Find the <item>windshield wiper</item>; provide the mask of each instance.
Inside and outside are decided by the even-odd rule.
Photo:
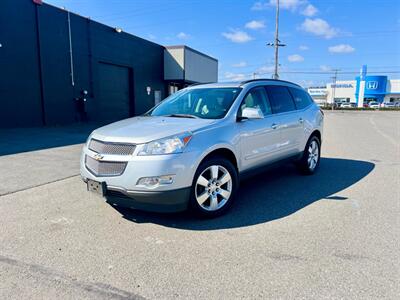
[[[194,115],[188,114],[171,114],[169,115],[164,115],[167,117],[171,117],[186,118],[193,118],[197,119],[200,118]]]

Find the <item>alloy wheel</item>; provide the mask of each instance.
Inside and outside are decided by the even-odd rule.
[[[319,157],[319,146],[317,142],[318,141],[313,140],[310,144],[308,148],[308,157],[307,161],[310,171],[313,171],[316,167],[318,163]]]
[[[199,176],[196,182],[195,193],[196,200],[200,207],[208,211],[215,211],[220,209],[227,203],[231,196],[233,183],[232,182],[232,178],[230,174],[226,168],[220,165],[211,165],[202,172]]]

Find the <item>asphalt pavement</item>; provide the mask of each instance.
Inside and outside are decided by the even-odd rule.
[[[79,176],[79,153],[90,128],[69,131],[64,129],[36,130],[35,140],[26,130],[1,130],[0,136],[0,299],[255,299],[399,299],[400,290],[400,112],[349,112],[326,112],[321,165],[315,176],[301,176],[291,164],[275,168],[249,179],[242,183],[237,201],[227,215],[211,220],[200,220],[183,213],[166,215],[140,212],[111,206],[94,194],[88,193]]]

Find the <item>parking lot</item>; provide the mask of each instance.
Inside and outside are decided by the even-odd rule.
[[[79,158],[81,146],[92,127],[15,130],[0,130],[0,299],[50,298],[75,299],[80,298],[103,299],[162,299],[179,298],[222,299],[255,298],[292,299],[296,298],[313,299],[339,298],[356,299],[396,299],[400,293],[399,281],[400,277],[400,112],[326,112],[320,170],[313,176],[301,176],[291,164],[272,169],[242,183],[237,201],[231,210],[222,217],[210,220],[199,220],[182,213],[165,215],[135,211],[111,206],[94,194],[89,194],[79,176]]]

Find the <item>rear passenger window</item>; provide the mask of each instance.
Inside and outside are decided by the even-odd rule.
[[[311,104],[311,100],[308,94],[304,90],[295,88],[289,88],[295,102],[297,109],[301,109],[305,108]]]
[[[268,95],[269,99],[271,103],[273,113],[280,113],[292,111],[296,110],[296,108],[291,95],[288,89],[284,86],[266,86],[266,88]]]

